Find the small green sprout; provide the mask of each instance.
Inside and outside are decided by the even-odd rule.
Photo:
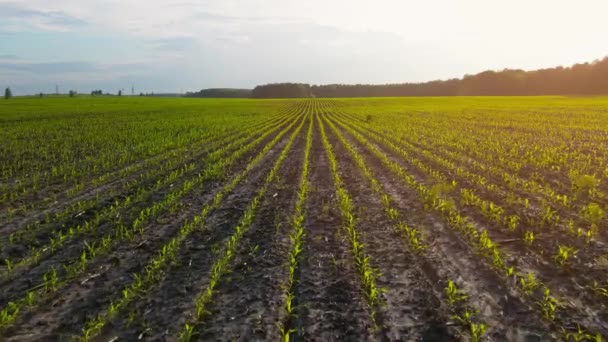
[[[444,290],[445,294],[446,294],[448,303],[452,306],[457,302],[465,300],[468,296],[462,292],[462,291],[458,289],[454,282],[452,280],[448,280],[448,284]]]

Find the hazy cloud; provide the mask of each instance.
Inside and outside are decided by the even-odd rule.
[[[198,45],[199,41],[193,37],[185,36],[180,37],[175,37],[152,40],[151,43],[154,49],[165,51],[188,51],[194,46]]]
[[[23,6],[16,3],[0,3],[0,18],[3,20],[0,23],[0,31],[7,31],[9,32],[35,30],[52,31],[65,31],[86,25],[85,21],[67,14],[61,11],[44,11],[32,9]]]
[[[603,42],[608,32],[608,22],[604,18],[608,5],[604,0],[583,0],[575,6],[568,0],[514,0],[507,2],[432,0],[417,2],[398,0],[308,0],[214,0],[186,1],[156,0],[30,0],[8,1],[0,0],[0,57],[3,80],[9,83],[34,85],[52,83],[60,76],[65,76],[64,81],[93,89],[101,82],[108,87],[129,87],[131,82],[141,82],[140,87],[176,92],[177,88],[196,89],[207,87],[250,87],[262,82],[295,81],[318,83],[373,83],[415,81],[457,77],[487,69],[518,68],[526,69],[575,63],[602,57],[608,53],[608,49]],[[19,63],[8,55],[21,57]],[[4,31],[18,34],[1,36]]]
[[[8,62],[0,61],[0,70],[25,72],[39,74],[45,74],[54,75],[52,74],[83,73],[112,72],[122,72],[127,71],[131,72],[144,69],[146,66],[139,64],[99,64],[82,61],[46,62],[39,63],[37,62]]]

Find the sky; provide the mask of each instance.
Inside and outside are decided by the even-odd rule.
[[[15,94],[54,92],[57,84],[62,93],[72,89],[82,92],[98,89],[114,93],[123,88],[129,94],[133,86],[136,92],[182,92],[214,87],[251,88],[258,84],[277,82],[300,82],[314,84],[343,83],[401,83],[453,78],[492,69],[515,68],[529,70],[591,61],[608,56],[608,0],[512,0],[508,1],[488,0],[366,0],[218,0],[214,1],[160,0],[0,0],[0,87],[10,87]]]

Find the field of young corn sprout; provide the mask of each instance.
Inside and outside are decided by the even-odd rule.
[[[15,98],[0,103],[0,341],[272,340],[579,341],[603,341],[608,335],[608,98],[512,97],[237,100],[79,97],[75,98]]]

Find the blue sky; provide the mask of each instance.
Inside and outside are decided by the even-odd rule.
[[[314,83],[390,83],[451,78],[488,69],[516,68],[531,69],[589,61],[608,55],[608,22],[604,17],[608,10],[608,2],[600,0],[563,1],[559,0],[513,1],[473,0],[431,0],[423,1],[389,0],[366,1],[356,0],[246,0],[197,1],[123,0],[28,0],[10,1],[0,0],[0,87],[9,86],[18,94],[54,91],[56,83],[63,92],[73,88],[84,93],[96,89],[114,92],[134,86],[137,92],[174,92],[212,87],[252,87],[261,83],[286,81]]]

